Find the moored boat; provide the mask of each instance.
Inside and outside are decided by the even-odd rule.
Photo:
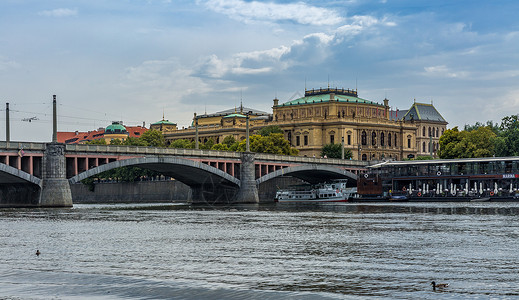
[[[294,186],[290,188],[278,190],[275,197],[275,202],[307,202],[311,203],[316,202],[347,202],[356,192],[356,188],[347,188],[347,180],[335,180],[333,181],[316,185],[306,185]]]

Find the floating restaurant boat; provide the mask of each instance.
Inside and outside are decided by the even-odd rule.
[[[355,201],[465,201],[476,202],[499,201],[519,201],[519,157],[509,157],[493,158],[449,159],[404,161],[388,161],[370,166],[368,172],[359,177],[357,182],[358,194]]]
[[[313,185],[301,185],[295,186],[285,189],[278,190],[275,197],[275,202],[306,202],[310,203],[321,202],[345,202],[355,195],[357,188],[353,187],[347,188],[347,180],[335,180],[330,182]]]

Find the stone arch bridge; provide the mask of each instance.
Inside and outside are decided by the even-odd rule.
[[[311,183],[316,183],[331,179],[350,178],[353,186],[359,173],[366,169],[367,162],[349,160],[313,158],[253,153],[243,153],[207,150],[160,148],[129,146],[97,145],[69,145],[52,143],[0,142],[0,206],[28,206],[55,207],[72,206],[70,184],[75,184],[84,179],[112,169],[127,166],[135,166],[156,171],[173,178],[191,187],[191,202],[196,203],[259,203],[258,187],[274,179],[286,176],[292,176]]]

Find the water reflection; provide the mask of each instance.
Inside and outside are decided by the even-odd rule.
[[[519,205],[515,203],[392,203],[295,205],[294,204],[242,205],[226,207],[175,205],[170,204],[78,205],[71,209],[19,210],[0,210],[0,256],[0,290],[6,297],[33,298],[33,294],[48,298],[56,296],[64,298],[83,297],[93,298],[266,299],[319,299],[372,298],[435,299],[439,297],[457,299],[519,296],[515,266],[519,264],[519,258],[514,254],[519,246]],[[450,282],[451,287],[439,295],[430,288],[431,280]],[[40,256],[34,255],[36,248],[42,252]]]

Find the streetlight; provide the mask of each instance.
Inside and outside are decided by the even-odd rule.
[[[249,134],[249,115],[252,114],[252,111],[248,111],[246,114],[246,152],[250,152]]]
[[[345,156],[344,145],[344,137],[342,137],[342,144],[341,142],[342,146],[341,150],[342,154],[341,152],[341,157],[344,161]]]
[[[199,145],[198,128],[198,119],[196,113],[194,113],[195,125],[195,149],[199,149]]]

